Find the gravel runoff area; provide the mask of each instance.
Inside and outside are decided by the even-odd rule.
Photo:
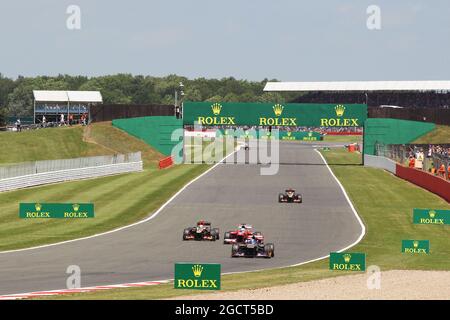
[[[249,298],[261,300],[294,300],[298,299],[307,300],[353,300],[382,299],[433,300],[450,300],[450,271],[423,271],[393,270],[389,271],[381,272],[381,278],[380,289],[368,289],[367,282],[368,278],[368,274],[347,275],[338,277],[258,289],[249,289],[236,291],[178,297],[174,299],[214,300],[218,299],[231,300],[247,299]]]

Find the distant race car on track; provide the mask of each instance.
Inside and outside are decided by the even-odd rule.
[[[237,228],[236,230],[228,231],[224,233],[224,244],[241,243],[243,243],[247,238],[251,236],[255,236],[259,241],[264,241],[264,238],[261,232],[255,231],[253,231],[253,227],[251,225],[245,224],[240,224]]]
[[[280,193],[278,199],[278,200],[281,204],[283,202],[302,203],[302,195],[300,194],[295,193],[295,190],[293,189],[288,189],[284,192],[286,193]]]
[[[274,257],[274,244],[270,243],[264,244],[264,242],[257,240],[255,236],[251,236],[244,241],[244,243],[234,243],[232,246],[231,257],[249,257],[253,258],[257,257],[270,258]]]
[[[197,222],[197,226],[184,229],[183,234],[183,240],[199,240],[199,241],[203,240],[212,241],[219,240],[219,229],[217,228],[211,228],[211,224],[212,223],[201,220],[201,221]]]

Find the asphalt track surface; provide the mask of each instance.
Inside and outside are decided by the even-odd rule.
[[[342,191],[317,152],[313,150],[313,145],[288,142],[280,144],[280,165],[277,175],[260,175],[261,164],[220,164],[185,189],[152,220],[116,232],[87,239],[43,248],[0,254],[0,295],[66,288],[66,270],[69,265],[78,265],[81,269],[81,287],[144,281],[172,279],[175,262],[186,262],[221,263],[223,272],[237,272],[292,265],[318,258],[351,245],[361,236],[362,228],[346,200]],[[220,228],[221,241],[224,231],[236,228],[237,224],[248,223],[264,233],[266,241],[275,243],[275,258],[269,259],[230,258],[231,246],[220,241],[212,242],[182,241],[182,232],[185,227],[193,226],[199,218],[213,222],[211,226]],[[304,204],[278,204],[278,193],[291,186],[303,195]]]

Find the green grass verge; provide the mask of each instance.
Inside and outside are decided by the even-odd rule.
[[[214,139],[214,141],[207,139],[201,139],[192,137],[186,139],[185,142],[186,150],[185,155],[185,159],[186,163],[212,163],[221,161],[225,156],[233,152],[237,146],[237,142],[233,140],[221,139]],[[216,150],[219,150],[218,154],[216,159]],[[220,148],[222,148],[221,152]]]
[[[360,166],[361,156],[356,153],[349,153],[343,149],[333,149],[323,153],[333,171],[344,186],[363,221],[366,227],[366,234],[362,241],[349,251],[366,252],[368,265],[378,265],[382,270],[403,269],[434,270],[450,270],[450,248],[448,241],[450,234],[450,227],[444,226],[412,225],[412,208],[423,208],[450,209],[450,205],[442,199],[424,190],[381,170]],[[312,280],[354,273],[346,272],[335,272],[328,270],[328,259],[296,267],[274,269],[257,272],[226,275],[222,276],[222,287],[224,291],[265,287]],[[200,291],[182,290],[175,290],[171,284],[157,286],[126,289],[118,289],[93,293],[75,294],[57,297],[50,297],[47,299],[154,299],[167,298],[182,295],[205,293]],[[401,239],[430,239],[431,254],[426,256],[405,255],[401,251]]]
[[[419,138],[412,143],[421,144],[429,144],[427,143],[435,144],[439,144],[450,143],[450,126],[441,125],[437,125],[435,129],[427,134]]]
[[[28,161],[57,159],[70,158],[74,158],[94,153],[100,147],[82,141],[83,133],[83,127],[77,126],[75,127],[50,128],[39,130],[34,130],[19,132],[4,132],[0,133],[0,145],[4,147],[0,155],[0,163],[16,163]],[[107,150],[103,150],[103,154],[107,154]]]
[[[0,193],[0,251],[30,247],[83,237],[106,231],[138,221],[157,209],[169,198],[188,182],[210,167],[206,165],[179,165],[165,170],[147,169],[141,172],[66,183],[62,183],[33,188],[24,189],[16,191]],[[95,218],[91,219],[72,220],[60,219],[18,219],[18,206],[20,202],[91,202],[95,204]]]
[[[85,127],[79,126],[55,128],[48,128],[44,129],[19,132],[0,132],[0,145],[4,147],[0,155],[0,164],[10,164],[30,161],[62,159],[114,154],[141,151],[143,160],[145,165],[153,165],[163,156],[142,141],[133,137],[122,131],[113,127],[110,122],[96,123]]]

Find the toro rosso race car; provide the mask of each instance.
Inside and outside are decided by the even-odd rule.
[[[234,243],[232,246],[231,257],[244,257],[255,258],[257,257],[270,258],[274,257],[274,244],[270,243],[264,244],[263,242],[256,239],[255,236],[251,236],[244,241],[244,243]]]
[[[183,240],[197,240],[202,241],[200,240],[214,241],[219,239],[219,229],[217,228],[211,228],[211,223],[202,220],[196,223],[198,224],[194,227],[184,229],[183,234]]]
[[[284,192],[286,193],[280,193],[278,199],[278,200],[280,203],[285,202],[298,203],[302,203],[302,198],[301,194],[297,194],[294,189],[288,189]]]
[[[264,238],[261,232],[255,231],[253,231],[253,229],[251,225],[245,224],[240,224],[236,230],[228,231],[224,233],[224,244],[243,243],[245,242],[245,240],[252,236],[256,236],[254,237],[259,241],[263,242]]]

